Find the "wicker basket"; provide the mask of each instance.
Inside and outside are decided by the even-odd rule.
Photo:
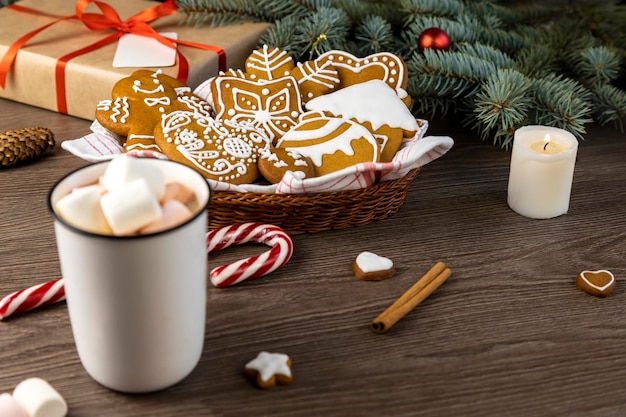
[[[419,172],[418,167],[399,179],[381,182],[364,189],[324,193],[296,194],[268,194],[219,191],[213,193],[209,211],[209,229],[215,229],[234,224],[249,222],[259,222],[271,224],[281,227],[290,234],[311,233],[334,229],[340,229],[363,225],[388,217],[397,212],[404,203],[410,184]]]

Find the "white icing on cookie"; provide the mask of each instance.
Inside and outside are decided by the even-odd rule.
[[[291,69],[293,66],[293,58],[283,50],[276,48],[270,49],[266,44],[259,50],[254,50],[246,61],[246,68],[247,72],[252,73],[258,72],[263,74],[263,78],[270,80],[281,77],[285,75],[285,71],[278,71],[282,68]]]
[[[191,92],[191,88],[187,86],[183,86],[181,87],[175,87],[174,89],[177,96],[180,96],[184,94],[185,93],[189,93]]]
[[[371,122],[373,130],[377,130],[384,125],[409,131],[418,131],[418,126],[415,118],[393,89],[384,82],[379,80],[371,80],[366,82],[352,85],[329,94],[314,98],[306,103],[306,109],[313,111],[327,111],[336,116],[340,116],[349,119],[357,119],[360,123]]]
[[[97,106],[97,110],[104,111],[109,111],[111,107],[112,104],[112,100],[108,99],[104,100],[102,100],[98,102]]]
[[[112,110],[112,114],[108,117],[115,123],[117,123],[117,116],[121,115],[120,120],[119,118],[120,123],[125,123],[130,113],[130,108],[127,97],[117,97],[113,103]]]
[[[217,78],[214,83],[217,89],[216,106],[219,110],[215,118],[220,119],[229,118],[237,122],[249,122],[256,128],[261,128],[273,139],[281,136],[295,125],[301,108],[300,94],[297,87],[297,83],[293,77],[284,77],[280,79],[263,83],[245,80],[226,78]],[[232,107],[226,107],[231,106],[227,98],[232,97]]]
[[[400,57],[386,52],[377,53],[364,58],[359,58],[345,51],[332,50],[320,55],[316,61],[330,61],[334,66],[346,69],[357,74],[374,67],[383,73],[382,80],[393,88],[401,87],[405,79],[405,67]],[[396,70],[396,74],[391,73]]]
[[[336,70],[332,68],[332,61],[326,61],[320,66],[317,61],[308,61],[304,63],[297,63],[297,67],[302,73],[304,76],[297,81],[301,85],[306,82],[312,82],[320,85],[326,88],[331,89],[335,87],[340,81]]]
[[[152,107],[160,104],[165,105],[170,105],[171,103],[170,98],[166,96],[162,96],[164,97],[148,97],[144,98],[144,102],[147,106]]]
[[[155,83],[158,83],[158,86],[151,90],[141,88],[142,84],[140,80],[135,80],[132,87],[134,92],[136,93],[140,92],[146,94],[153,94],[165,92],[164,86],[157,80],[155,79]]]
[[[363,126],[345,119],[338,118],[316,117],[311,117],[301,122],[298,126],[310,124],[318,121],[323,123],[318,129],[297,129],[297,127],[287,132],[277,143],[277,147],[283,147],[282,144],[287,141],[310,141],[331,135],[335,135],[328,140],[311,145],[294,147],[285,147],[287,150],[296,152],[311,159],[315,166],[320,167],[323,162],[323,156],[336,153],[338,150],[352,157],[355,153],[353,147],[352,141],[358,139],[366,139],[371,145],[374,151],[374,159],[370,162],[377,162],[379,153],[379,146],[376,140],[370,132]]]
[[[182,111],[175,111],[163,117],[161,124],[161,130],[166,141],[175,145],[178,152],[195,167],[201,172],[217,177],[221,181],[227,181],[235,179],[248,173],[249,165],[256,164],[257,156],[257,149],[260,152],[269,147],[269,139],[249,124],[240,124],[227,120],[220,121],[190,112]],[[197,126],[204,128],[199,135]]]
[[[581,272],[581,277],[585,282],[587,284],[591,287],[599,291],[604,291],[612,285],[615,281],[613,273],[607,270],[598,270],[596,271],[585,271]],[[584,275],[588,274],[595,275],[603,273],[609,275],[609,280],[605,285],[601,286],[596,285]]]
[[[390,270],[394,266],[392,261],[389,259],[370,252],[365,251],[359,254],[356,259],[356,262],[359,269],[365,273],[373,272]]]
[[[278,353],[271,353],[263,351],[258,354],[256,358],[246,364],[244,368],[248,369],[258,371],[262,381],[268,381],[273,375],[283,375],[289,377],[291,376],[291,370],[288,363],[289,361],[289,355]]]

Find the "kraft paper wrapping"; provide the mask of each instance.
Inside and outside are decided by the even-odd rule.
[[[0,90],[1,97],[47,109],[57,111],[55,76],[55,66],[58,58],[98,41],[114,31],[91,31],[78,21],[68,20],[56,23],[31,39],[19,52],[7,79],[6,87]],[[97,104],[100,100],[109,98],[113,85],[120,79],[134,72],[138,68],[112,68],[112,62],[118,42],[114,42],[97,50],[74,58],[68,62],[65,73],[67,109],[70,115],[93,121]],[[213,28],[178,25],[185,16],[181,12],[153,21],[150,25],[158,32],[177,32],[180,40],[219,46],[226,52],[227,68],[242,68],[247,57],[257,46],[258,40],[268,27],[267,23],[247,23]],[[15,11],[4,8],[0,10],[0,58],[4,55],[11,44],[22,36],[51,22],[53,18]],[[188,85],[193,89],[207,79],[218,73],[218,55],[213,52],[179,45],[179,49],[189,62],[189,74]],[[66,0],[21,0],[18,5],[57,15],[74,15],[76,2]],[[123,21],[142,10],[155,5],[155,1],[139,0],[109,0],[104,1],[115,9]],[[178,66],[161,68],[164,73],[176,77]],[[86,12],[101,13],[94,5],[89,5]]]

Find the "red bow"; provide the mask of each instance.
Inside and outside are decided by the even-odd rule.
[[[6,79],[19,50],[33,37],[54,24],[64,20],[79,20],[89,29],[94,31],[113,30],[116,31],[97,42],[61,57],[57,61],[55,73],[57,96],[57,105],[59,113],[67,113],[67,104],[65,98],[65,69],[67,62],[73,58],[100,48],[116,40],[126,33],[130,33],[155,39],[167,46],[176,49],[178,44],[212,51],[218,54],[219,70],[226,70],[226,55],[223,49],[215,46],[170,39],[159,34],[148,23],[160,18],[175,13],[178,8],[174,0],[169,0],[144,10],[126,20],[122,21],[115,9],[105,3],[94,0],[78,0],[76,4],[76,14],[69,16],[54,15],[14,4],[6,6],[13,10],[52,17],[56,19],[48,24],[28,33],[21,37],[11,45],[0,62],[0,87],[4,88],[6,84]],[[177,78],[182,82],[187,83],[189,65],[187,59],[177,50],[179,65]],[[91,3],[95,3],[102,13],[84,13],[85,8]]]

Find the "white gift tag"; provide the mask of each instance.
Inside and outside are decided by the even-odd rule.
[[[119,68],[130,67],[167,67],[175,65],[176,61],[176,50],[165,45],[153,38],[131,34],[124,34],[119,40],[116,52],[113,61],[113,67]],[[175,40],[179,39],[176,32],[164,32],[159,35]]]

